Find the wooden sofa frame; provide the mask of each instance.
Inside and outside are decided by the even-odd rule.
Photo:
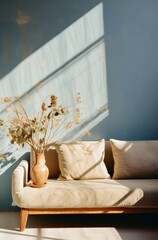
[[[28,217],[29,215],[33,215],[52,214],[116,214],[137,213],[158,213],[158,208],[116,208],[112,207],[110,208],[63,208],[57,209],[59,208],[49,209],[27,209],[23,208],[21,209],[20,226],[20,231],[24,231],[27,223]]]

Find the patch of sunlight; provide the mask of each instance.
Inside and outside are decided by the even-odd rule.
[[[82,100],[80,107],[83,114],[83,122],[80,126],[76,125],[68,131],[63,130],[56,140],[74,139],[78,139],[85,135],[85,133],[109,115],[108,104],[107,79],[106,72],[106,56],[104,35],[103,14],[103,6],[101,2],[95,7],[73,23],[66,29],[35,52],[23,61],[15,68],[3,78],[0,81],[0,87],[1,97],[8,97],[21,96],[21,101],[25,103],[26,111],[30,114],[34,114],[43,100],[49,95],[53,94],[57,95],[63,105],[67,106],[72,105],[75,101],[76,93],[80,93]],[[1,164],[1,169],[6,170],[14,160],[18,158],[19,154],[19,149],[9,143],[8,139],[2,133],[2,138],[3,138],[0,151],[3,153],[10,153],[9,161]],[[6,105],[0,105],[0,117],[5,117]],[[27,104],[25,100],[29,98],[29,102]]]

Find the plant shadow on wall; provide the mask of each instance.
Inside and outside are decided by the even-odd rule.
[[[53,94],[59,98],[62,106],[70,106],[74,105],[74,100],[76,96],[76,93],[80,93],[82,100],[80,107],[85,120],[79,125],[75,125],[67,131],[63,130],[58,137],[57,140],[72,140],[79,139],[84,136],[86,132],[93,128],[109,114],[108,105],[108,101],[106,73],[105,46],[103,20],[103,8],[102,4],[99,4],[83,16],[54,38],[22,62],[11,72],[1,80],[1,98],[20,96],[12,102],[15,104],[19,100],[25,107],[25,109],[32,117],[41,105],[41,102]],[[17,146],[10,144],[10,140],[5,137],[6,131],[3,129],[2,134],[3,144],[1,144],[0,149],[1,153],[6,155],[8,153],[8,158],[4,160],[0,170],[0,178],[2,178],[5,171],[13,165],[13,169],[17,164],[22,155],[31,150],[27,148],[17,148]],[[0,106],[0,117],[5,118],[7,109],[12,106],[8,101],[7,106],[3,105]],[[9,181],[11,185],[11,175]],[[29,99],[28,105],[27,103],[27,99]]]

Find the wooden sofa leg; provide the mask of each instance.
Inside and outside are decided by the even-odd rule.
[[[24,231],[27,223],[28,216],[29,210],[27,209],[21,209],[21,213],[20,224],[20,231]]]

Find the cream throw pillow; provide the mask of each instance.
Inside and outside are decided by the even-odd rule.
[[[157,178],[158,176],[158,142],[157,140],[151,141],[122,141],[114,139],[110,139],[113,154],[114,162],[114,171],[113,178],[118,178],[116,179],[123,178]]]
[[[57,143],[56,148],[58,155],[59,162],[59,166],[61,173],[59,177],[59,180],[63,180],[82,179],[93,179],[106,178],[110,178],[109,172],[108,174],[104,161],[105,149],[105,139],[98,141],[81,141],[73,142],[61,143]]]

